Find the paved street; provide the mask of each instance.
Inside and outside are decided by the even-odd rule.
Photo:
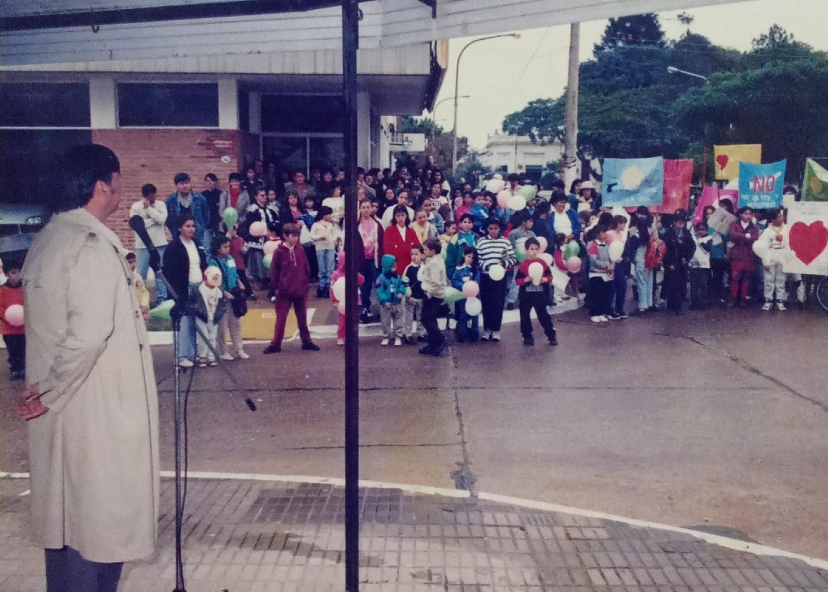
[[[561,347],[522,347],[516,325],[508,325],[501,344],[455,345],[449,357],[423,359],[413,347],[381,348],[376,338],[361,340],[362,479],[507,495],[710,532],[824,559],[828,558],[828,403],[823,347],[828,318],[815,311],[780,313],[718,310],[675,317],[661,314],[595,327],[581,310],[556,316]],[[251,414],[218,369],[197,371],[190,399],[190,467],[192,471],[336,477],[343,476],[342,349],[325,339],[320,353],[300,352],[297,343],[287,344],[279,356],[260,356],[261,346],[249,345],[250,360],[230,366],[260,406]],[[25,472],[25,430],[6,405],[0,417],[0,471]],[[154,348],[161,388],[164,468],[171,469],[171,347]],[[243,503],[253,503],[259,494],[251,491]],[[775,587],[751,581],[743,586]],[[172,501],[165,497],[168,521]],[[231,485],[215,482],[215,490]]]

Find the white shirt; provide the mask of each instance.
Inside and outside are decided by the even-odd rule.
[[[163,247],[168,244],[165,225],[168,215],[167,207],[164,201],[157,200],[147,208],[143,208],[143,202],[139,201],[133,204],[130,208],[129,217],[137,215],[143,218],[149,237],[155,247]],[[135,233],[135,248],[138,249],[146,248],[142,240]]]
[[[394,205],[393,207],[388,207],[383,214],[381,222],[384,230],[390,226],[395,223],[393,211],[398,206]],[[410,222],[414,222],[414,210],[410,207],[406,206],[408,213]]]
[[[194,241],[190,240],[185,240],[182,238],[182,243],[185,247],[187,251],[190,264],[188,280],[190,284],[200,284],[202,280],[202,274],[200,264],[200,258],[197,247]]]
[[[559,213],[554,211],[555,218],[554,219],[554,232],[557,234],[562,234],[565,236],[569,236],[573,234],[573,229],[571,221],[566,213]]]

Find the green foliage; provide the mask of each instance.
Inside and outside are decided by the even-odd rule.
[[[525,108],[520,111],[507,115],[504,120],[502,128],[504,132],[514,135],[528,135],[533,142],[538,141],[542,143],[550,142],[562,135],[560,128],[563,124],[565,100],[539,99],[530,102]]]
[[[444,133],[444,128],[436,123],[430,118],[421,118],[407,117],[403,119],[402,133],[422,133],[428,136],[440,135]]]
[[[460,163],[459,163],[455,177],[455,181],[458,182],[462,179],[474,187],[478,185],[477,181],[480,176],[492,172],[490,167],[484,165],[480,159],[480,153],[476,151],[470,151]]]
[[[623,47],[646,45],[662,48],[665,44],[665,37],[657,15],[653,13],[646,13],[637,15],[609,19],[600,43],[594,46],[594,52],[596,57],[603,52]]]

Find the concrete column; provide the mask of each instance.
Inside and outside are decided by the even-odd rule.
[[[116,85],[113,75],[94,75],[89,79],[90,103],[90,120],[92,129],[115,129],[118,127],[117,122],[117,104]]]
[[[218,80],[218,97],[219,119],[219,128],[226,130],[238,130],[239,126],[237,89],[237,82],[235,78],[230,76],[221,76]]]
[[[371,147],[370,143],[371,139],[371,107],[370,93],[366,92],[359,92],[357,96],[357,105],[358,119],[357,128],[358,132],[357,137],[357,160],[359,166],[367,169],[371,167],[372,160]]]

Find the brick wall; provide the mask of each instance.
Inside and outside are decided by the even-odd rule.
[[[118,235],[126,247],[133,248],[133,234],[128,225],[128,214],[130,206],[141,197],[141,185],[152,182],[158,189],[159,199],[164,199],[175,190],[173,178],[177,172],[186,172],[191,176],[193,188],[198,191],[202,189],[204,175],[210,171],[218,175],[220,188],[226,189],[228,175],[242,167],[240,158],[243,154],[240,135],[250,136],[239,131],[163,129],[118,129],[114,130],[96,130],[92,132],[92,140],[113,150],[120,160],[122,176],[120,209],[109,219],[109,225]],[[223,162],[222,157],[229,157],[229,162]]]

